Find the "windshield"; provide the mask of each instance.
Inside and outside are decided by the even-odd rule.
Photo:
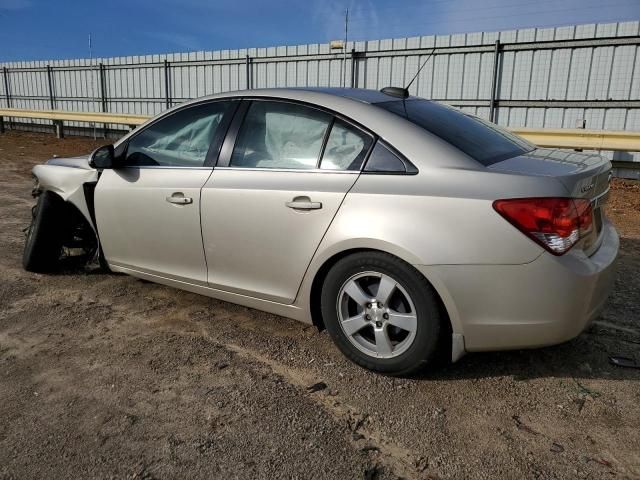
[[[536,148],[524,140],[489,122],[448,106],[422,99],[409,99],[378,103],[377,106],[403,117],[454,146],[480,163],[487,166],[530,151]]]

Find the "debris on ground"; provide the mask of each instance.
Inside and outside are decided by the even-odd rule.
[[[518,429],[534,435],[539,435],[539,432],[535,431],[534,429],[522,422],[519,416],[517,415],[513,415],[512,418],[515,422],[516,426]]]
[[[601,458],[592,457],[588,457],[587,461],[592,461],[604,466],[608,467],[612,467],[612,466],[611,462]]]
[[[616,356],[610,356],[609,359],[611,364],[621,367],[628,368],[636,369],[640,369],[640,363],[638,363],[633,359],[628,357]]]
[[[323,382],[319,382],[314,384],[307,387],[307,390],[311,393],[313,393],[321,391],[326,389],[327,388],[327,384]]]

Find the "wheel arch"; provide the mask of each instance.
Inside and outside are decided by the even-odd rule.
[[[58,197],[62,201],[61,206],[65,211],[66,217],[69,221],[84,222],[90,227],[90,231],[93,235],[93,240],[98,244],[98,238],[94,228],[90,217],[88,218],[75,203],[68,200],[57,190],[52,188],[53,189],[43,189],[39,192],[42,193],[47,192]]]
[[[312,323],[319,330],[324,330],[325,326],[322,317],[320,305],[322,286],[325,278],[330,270],[337,262],[346,257],[355,253],[370,252],[379,252],[391,255],[412,266],[412,263],[408,259],[380,248],[360,246],[348,248],[334,253],[326,258],[314,272],[312,280],[309,289],[309,309]],[[438,288],[430,278],[417,268],[416,270],[431,286],[436,294],[436,298],[445,326],[449,335],[455,330],[447,303],[444,299],[448,297],[440,291],[443,287],[442,285]]]

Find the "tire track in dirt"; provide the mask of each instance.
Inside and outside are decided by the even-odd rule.
[[[352,442],[356,449],[368,449],[380,453],[380,462],[402,478],[438,478],[431,474],[415,467],[421,463],[414,460],[415,454],[409,450],[396,444],[367,423],[367,417],[359,413],[357,409],[344,402],[339,395],[334,395],[324,387],[320,392],[308,394],[310,398],[342,424],[346,424],[352,433]],[[322,382],[311,372],[293,368],[283,365],[258,352],[247,349],[236,344],[224,343],[225,346],[242,357],[264,364],[291,384],[304,391]],[[210,334],[206,327],[202,327],[201,334],[207,338],[219,343],[221,342]]]

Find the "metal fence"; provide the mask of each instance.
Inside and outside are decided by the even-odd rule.
[[[152,115],[187,99],[214,93],[249,88],[331,86],[379,89],[388,85],[401,86],[411,79],[427,56],[434,54],[411,87],[412,94],[448,103],[506,126],[516,127],[575,128],[622,130],[640,130],[640,21],[436,36],[429,36],[347,43],[345,51],[333,51],[325,44],[108,58],[1,63],[0,104],[15,108],[128,113]],[[31,129],[51,129],[49,121],[33,120],[18,126]],[[640,154],[610,152],[608,156],[623,160],[640,159]],[[74,124],[81,132],[88,124]]]

